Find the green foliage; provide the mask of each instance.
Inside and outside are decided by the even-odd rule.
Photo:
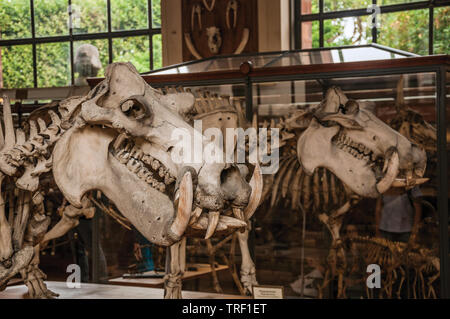
[[[429,18],[428,9],[424,9],[422,10],[415,10],[403,12],[389,13],[381,15],[380,27],[378,35],[378,43],[398,49],[422,55],[428,55],[428,42],[429,38],[428,29]]]
[[[434,43],[433,41],[434,49],[434,54],[450,54],[450,7],[442,7],[434,9]]]
[[[32,45],[19,45],[18,46],[4,47],[2,49],[3,76],[5,87],[14,88],[20,88],[33,87]]]
[[[378,29],[377,42],[387,46],[422,55],[428,55],[428,43],[429,39],[428,28],[429,18],[428,9],[382,14],[379,18],[380,26]],[[324,20],[324,46],[336,46],[369,43],[372,41],[371,30],[368,26],[370,16],[359,17],[329,20]],[[449,43],[450,35],[450,6],[434,8],[434,54],[450,53],[450,47]],[[366,8],[371,1],[361,0],[324,0],[324,11],[338,11],[353,8]],[[312,21],[312,47],[319,47],[319,21]],[[390,5],[394,4],[419,1],[417,0],[378,0],[378,5]],[[318,1],[312,0],[312,12],[318,12]]]
[[[72,0],[71,14],[72,18],[69,22],[69,15],[68,0],[34,0],[35,10],[36,36],[45,36],[68,35],[70,22],[73,28],[73,34],[81,34],[103,32],[107,32],[107,13],[106,0]],[[64,86],[71,84],[69,42],[37,44],[36,48],[38,87]],[[33,87],[32,45],[22,45],[9,48],[0,46],[0,51],[3,64],[3,78],[4,86],[8,88]],[[8,39],[31,38],[30,0],[0,0],[0,34],[2,39]],[[123,30],[148,29],[147,0],[111,0],[112,22],[112,31]],[[150,70],[150,45],[149,36],[123,38],[113,38],[113,62],[130,61],[135,65],[139,72],[146,72]],[[97,76],[104,76],[104,69],[109,62],[108,53],[108,40],[104,39],[74,42],[74,52],[81,44],[88,43],[95,45],[99,49],[100,59],[104,67]],[[162,68],[162,56],[161,35],[154,35],[153,52],[154,68]],[[160,0],[153,0],[151,10],[153,27],[161,27]]]
[[[0,0],[0,38],[3,39],[24,38],[31,37],[31,29],[30,6],[30,0]]]
[[[113,39],[113,62],[124,61],[128,61],[132,63],[136,68],[139,72],[144,72],[149,70],[149,61],[150,57],[149,48],[149,36],[140,36],[136,37],[121,38]]]

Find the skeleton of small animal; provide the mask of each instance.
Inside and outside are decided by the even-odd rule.
[[[363,283],[367,273],[359,266],[364,265],[376,264],[379,265],[383,276],[380,292],[380,298],[384,296],[391,298],[392,296],[394,284],[398,282],[398,287],[396,293],[397,298],[401,298],[401,291],[406,279],[406,271],[410,269],[414,270],[414,277],[412,288],[414,298],[418,298],[417,289],[419,283],[419,289],[423,298],[437,297],[434,289],[433,284],[440,276],[440,263],[435,251],[428,249],[410,241],[409,243],[397,242],[391,241],[383,238],[353,235],[344,237],[344,240],[353,258],[350,264],[352,269],[347,272],[350,275],[355,273],[364,274]],[[373,291],[370,292],[366,284],[367,298],[373,298]],[[427,280],[425,284],[425,277]]]
[[[29,132],[14,130],[9,101],[4,97],[4,117],[5,135],[1,134],[0,168],[2,180],[14,191],[9,193],[8,201],[16,205],[9,205],[10,213],[6,219],[4,205],[0,205],[0,286],[5,287],[9,279],[20,271],[28,287],[31,297],[54,297],[53,293],[46,288],[43,273],[38,269],[39,244],[62,235],[77,224],[80,216],[91,216],[94,210],[90,195],[90,191],[100,191],[114,204],[117,211],[151,242],[163,246],[170,246],[171,261],[164,296],[171,298],[181,297],[181,270],[180,248],[184,242],[183,237],[191,232],[202,235],[227,234],[247,226],[243,220],[220,214],[232,208],[236,213],[251,216],[258,202],[258,179],[252,179],[250,185],[244,180],[236,167],[222,163],[174,163],[172,155],[176,142],[172,136],[173,130],[183,128],[184,132],[205,146],[211,144],[200,134],[194,134],[194,128],[187,123],[195,100],[190,93],[180,93],[163,95],[146,84],[134,67],[128,63],[116,63],[107,67],[105,79],[85,96],[71,98],[39,110],[45,117],[40,116],[29,122]],[[48,191],[40,181],[48,178],[52,180],[68,202],[62,208],[63,216],[56,226],[46,234],[49,220],[42,199]],[[240,195],[228,193],[230,179],[235,183]],[[1,200],[5,202],[4,191]],[[254,174],[259,172],[257,167]]]

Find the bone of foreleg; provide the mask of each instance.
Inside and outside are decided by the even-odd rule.
[[[241,280],[245,288],[249,293],[253,292],[251,291],[251,287],[258,284],[256,280],[255,271],[255,266],[253,261],[251,257],[248,245],[248,240],[249,230],[247,230],[242,233],[238,233],[238,237],[241,254],[242,258],[241,271]]]
[[[15,143],[15,135],[13,122],[11,108],[10,102],[9,98],[5,95],[3,97],[3,112],[5,131],[4,142],[3,147],[4,149],[8,149],[13,147]]]
[[[26,227],[27,225],[30,211],[30,207],[31,193],[27,191],[22,191],[21,202],[19,206],[18,215],[16,218],[13,233],[13,243],[15,250],[22,248],[22,245]]]
[[[13,253],[12,240],[11,236],[12,232],[11,227],[5,215],[5,202],[4,193],[1,189],[1,186],[4,176],[0,176],[0,263],[7,260],[11,257]]]

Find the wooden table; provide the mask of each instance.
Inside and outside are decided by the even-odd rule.
[[[164,278],[128,278],[118,277],[108,280],[108,283],[114,285],[130,286],[139,287],[162,288],[164,285]],[[198,269],[195,271],[189,271],[189,270],[185,272],[182,279],[183,281],[188,280],[197,279],[201,277],[206,276],[211,274],[211,268],[209,264],[188,264],[188,268],[194,267]],[[220,265],[216,268],[216,272],[220,272],[228,269],[229,267],[225,265]],[[153,273],[152,271],[148,273]]]
[[[65,282],[56,282],[50,281],[46,283],[48,288],[54,292],[60,294],[59,299],[163,299],[163,289],[159,288],[135,287],[112,285],[81,283],[81,288],[77,289],[71,289],[67,287]],[[248,297],[237,295],[230,295],[211,293],[183,291],[181,296],[185,299],[247,299]],[[0,299],[25,299],[28,291],[25,285],[7,287],[4,291],[0,292]]]

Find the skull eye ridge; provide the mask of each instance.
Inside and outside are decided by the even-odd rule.
[[[147,106],[145,102],[142,98],[132,97],[122,103],[121,104],[121,109],[122,111],[127,117],[132,118],[136,120],[143,120],[141,119],[152,117],[150,109]]]

